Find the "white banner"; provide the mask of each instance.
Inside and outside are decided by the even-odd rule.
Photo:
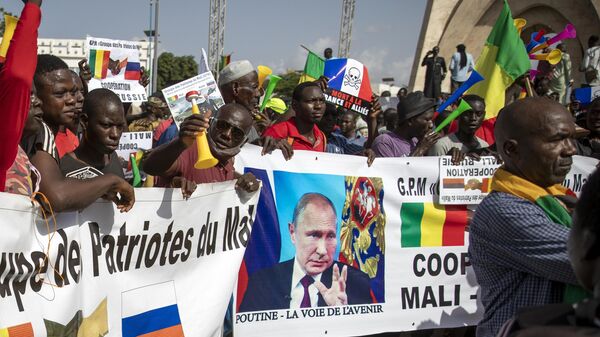
[[[295,150],[293,160],[285,161],[280,152],[262,157],[258,147],[246,146],[236,161],[238,171],[251,171],[264,182],[252,234],[240,272],[236,294],[235,337],[260,336],[281,336],[283,330],[288,336],[353,336],[393,331],[402,331],[475,325],[481,317],[483,309],[479,300],[479,290],[468,256],[468,222],[475,206],[438,204],[439,157],[404,158],[377,158],[371,167],[367,166],[365,157],[347,156]],[[305,193],[318,193],[328,198],[335,209],[335,228],[330,229],[327,239],[323,239],[323,229],[301,229],[301,219],[295,227],[291,225],[295,206]],[[306,295],[309,307],[304,307],[303,285],[292,286],[292,278],[297,282],[304,273],[294,277],[297,270],[318,270],[313,274],[331,291],[336,265],[339,270],[347,269],[346,292],[348,305],[341,301],[329,307],[322,296],[308,284]],[[575,156],[573,168],[566,181],[577,193],[595,167],[597,160]],[[310,211],[306,202],[301,213]],[[307,233],[308,241],[300,238]]]
[[[258,195],[237,194],[233,182],[200,185],[190,200],[183,200],[179,190],[154,188],[136,189],[136,204],[130,212],[121,215],[112,203],[99,201],[80,212],[57,214],[56,223],[44,220],[26,197],[0,192],[0,280],[0,336],[39,336],[136,336],[157,333],[162,336],[220,336],[225,313],[256,212]]]
[[[440,160],[440,196],[439,198],[440,204],[451,204],[455,205],[474,204],[479,204],[490,191],[490,185],[491,179],[496,170],[500,166],[495,157],[481,157],[479,161],[467,156],[458,166],[452,164],[450,156],[443,156]]]
[[[139,56],[140,43],[134,41],[116,40],[87,36],[87,43],[88,63],[92,74],[92,78],[88,84],[89,91],[98,88],[105,88],[114,92],[118,95],[122,102],[143,102],[147,100],[146,89],[139,83],[141,66]]]

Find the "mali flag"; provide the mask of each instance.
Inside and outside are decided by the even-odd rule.
[[[93,77],[99,79],[103,79],[107,77],[108,66],[109,62],[110,51],[102,50],[90,49],[89,64],[91,72]]]
[[[219,64],[219,71],[220,71],[230,63],[231,59],[231,54],[226,54],[228,55],[222,55]]]
[[[316,54],[310,51],[309,50],[307,57],[303,73],[300,78],[299,83],[314,81],[324,74],[325,65],[325,61],[320,57]]]
[[[468,92],[483,97],[486,103],[486,114],[483,126],[477,131],[477,136],[485,140],[490,144],[495,143],[493,132],[494,123],[500,109],[505,105],[505,90],[520,76],[530,69],[531,65],[525,46],[520,38],[514,23],[509,6],[505,0],[502,11],[486,41],[484,48],[476,63],[475,70],[483,76],[484,80],[474,85]]]
[[[464,234],[467,223],[467,210],[465,205],[443,205],[431,203],[406,202],[402,204],[400,213],[401,221],[401,244],[402,248],[415,247],[461,246],[464,246]]]

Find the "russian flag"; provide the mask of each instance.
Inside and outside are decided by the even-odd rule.
[[[183,337],[184,335],[179,315],[174,284],[172,280],[164,283],[155,284],[127,291],[122,293],[122,337],[135,337],[139,336],[148,337]]]
[[[127,80],[139,80],[141,76],[140,71],[140,63],[138,62],[128,62],[127,64],[125,73],[124,78]]]
[[[328,83],[328,87],[362,99],[368,102],[371,102],[372,91],[367,68],[360,62],[353,59],[339,58],[341,59],[330,59],[325,62],[324,76],[330,79]]]
[[[594,86],[596,87],[592,87],[580,88],[574,89],[575,95],[575,99],[579,101],[582,105],[586,105],[592,102],[595,98],[600,97],[600,86]]]

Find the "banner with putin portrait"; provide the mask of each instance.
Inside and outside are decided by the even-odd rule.
[[[295,151],[291,161],[285,161],[280,151],[261,157],[260,148],[246,145],[236,160],[237,172],[252,172],[263,184],[251,235],[240,270],[235,298],[234,331],[236,336],[281,336],[283,330],[288,336],[356,336],[385,332],[458,327],[475,325],[482,316],[478,285],[468,257],[468,223],[477,205],[441,205],[439,201],[440,157],[402,158],[377,158],[369,168],[366,157]],[[577,193],[598,162],[593,159],[576,157],[573,168],[565,183]]]

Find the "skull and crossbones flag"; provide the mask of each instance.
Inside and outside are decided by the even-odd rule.
[[[367,68],[360,62],[353,59],[340,58],[327,60],[325,63],[324,75],[329,79],[326,96],[327,101],[347,109],[366,115],[371,105],[371,97],[372,93]]]

